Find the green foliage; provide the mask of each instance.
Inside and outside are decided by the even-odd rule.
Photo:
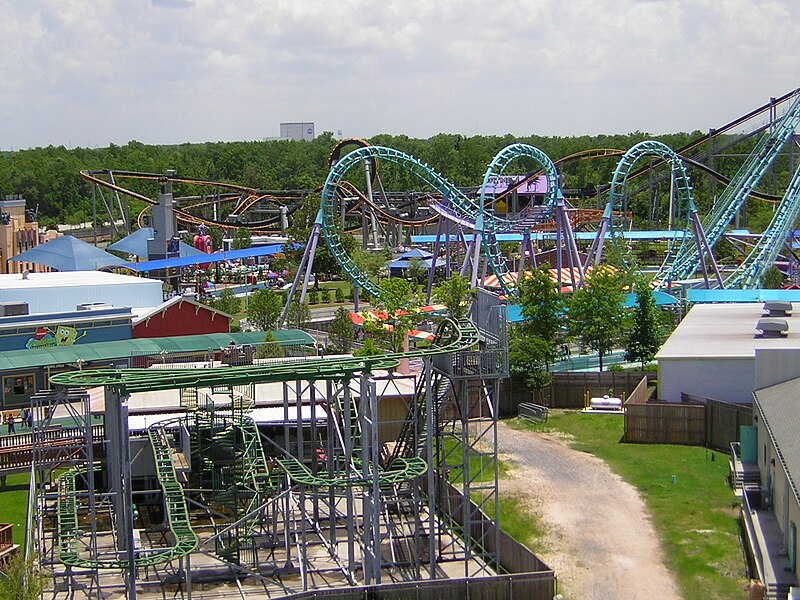
[[[337,303],[343,303],[345,300],[345,295],[344,291],[341,287],[337,287],[334,291],[334,296],[336,304]]]
[[[643,370],[646,363],[651,361],[661,346],[664,334],[662,324],[653,294],[647,282],[642,279],[637,282],[636,288],[636,304],[633,310],[630,330],[626,333],[624,343],[626,350],[626,361],[632,362],[637,361],[641,363]]]
[[[231,248],[233,250],[250,248],[252,245],[251,235],[249,230],[244,227],[239,227],[235,232],[231,244]]]
[[[261,344],[257,348],[255,354],[255,358],[261,359],[270,358],[277,358],[285,356],[283,350],[273,331],[266,331],[266,332]]]
[[[405,279],[394,277],[380,280],[381,292],[381,298],[374,303],[377,308],[385,310],[387,314],[386,324],[391,325],[391,332],[381,326],[379,327],[393,352],[401,352],[404,348],[408,333],[417,321],[416,317],[410,312],[420,304],[415,285]]]
[[[475,291],[471,288],[469,278],[456,273],[452,273],[450,278],[443,281],[436,285],[432,291],[434,299],[446,306],[451,317],[457,319],[465,317],[468,311],[470,299],[474,295]]]
[[[762,279],[761,287],[765,289],[781,289],[783,286],[783,280],[784,278],[782,273],[778,268],[773,265],[767,269]]]
[[[553,378],[552,374],[548,369],[551,351],[551,345],[538,335],[526,335],[524,327],[514,326],[509,337],[509,369],[511,374],[522,378],[529,391],[536,392],[549,386]]]
[[[584,286],[573,293],[568,305],[568,315],[567,326],[571,335],[581,340],[587,346],[598,353],[600,362],[600,370],[602,370],[602,359],[604,355],[610,353],[623,332],[625,316],[623,305],[624,295],[622,288],[622,277],[610,269],[598,268],[586,277]]]
[[[281,294],[268,290],[260,289],[250,295],[247,310],[247,319],[255,328],[264,331],[276,328],[283,308],[283,300]]]
[[[343,307],[339,307],[336,312],[329,326],[328,332],[330,340],[334,346],[336,351],[347,353],[351,350],[356,331],[355,327],[351,321],[349,311]]]
[[[36,600],[41,596],[44,586],[44,574],[38,570],[36,558],[33,554],[26,560],[23,552],[17,552],[2,568],[2,576],[0,576],[0,600]]]
[[[320,288],[319,293],[320,291],[321,301],[323,303],[330,303],[331,301],[331,289],[329,288]]]
[[[310,320],[311,315],[309,306],[307,302],[300,303],[299,298],[295,297],[289,307],[287,313],[287,326],[299,329],[303,329],[307,327]]]
[[[307,297],[308,295],[308,302],[313,305],[317,304],[319,301],[319,295],[317,290],[312,288],[308,292]]]
[[[356,349],[353,353],[353,356],[357,357],[376,356],[382,355],[383,351],[379,348],[373,338],[367,338],[362,345],[361,348]]]
[[[416,257],[409,260],[408,268],[406,270],[406,277],[411,281],[417,283],[421,283],[427,280],[428,274],[428,270],[421,259]]]
[[[208,304],[214,308],[230,315],[236,315],[241,309],[241,299],[235,296],[233,292],[229,288],[225,288],[220,293],[218,297],[208,299]]]
[[[564,313],[566,304],[564,295],[559,292],[556,285],[550,278],[548,263],[537,269],[532,271],[524,277],[519,286],[519,301],[522,306],[521,312],[524,319],[522,330],[524,336],[538,338],[541,343],[540,350],[544,353],[541,358],[551,363],[556,357],[556,347],[561,334]]]

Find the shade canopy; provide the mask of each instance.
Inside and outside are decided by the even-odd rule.
[[[64,235],[19,254],[9,259],[10,261],[28,262],[46,266],[59,271],[92,271],[111,266],[122,266],[127,265],[126,261],[78,239],[72,236]]]
[[[154,238],[154,233],[153,228],[142,228],[133,232],[124,238],[108,246],[108,249],[133,255],[148,260],[149,256],[147,246],[147,241]],[[185,257],[203,254],[203,252],[183,242],[180,242],[180,256]]]

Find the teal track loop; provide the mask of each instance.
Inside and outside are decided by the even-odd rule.
[[[504,293],[508,295],[516,293],[507,263],[500,249],[497,234],[512,229],[518,230],[537,224],[552,214],[553,206],[562,197],[558,182],[558,175],[555,165],[548,155],[536,147],[525,144],[513,144],[501,150],[494,158],[485,172],[481,189],[479,205],[484,234],[483,245],[486,258]],[[540,213],[528,216],[529,222],[524,219],[512,223],[496,216],[495,205],[496,198],[494,182],[500,181],[513,161],[525,158],[532,159],[542,170],[547,178],[548,186],[546,197],[547,201]]]

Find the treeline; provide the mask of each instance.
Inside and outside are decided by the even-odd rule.
[[[328,131],[311,141],[271,141],[223,142],[154,146],[132,141],[123,146],[67,149],[61,146],[0,153],[0,194],[22,194],[30,208],[38,209],[39,221],[47,225],[79,221],[91,214],[91,187],[79,177],[80,170],[122,170],[161,174],[172,168],[184,177],[234,183],[264,190],[314,190],[323,183],[328,173],[330,152],[337,142]],[[555,161],[582,151],[600,148],[626,150],[645,139],[657,139],[676,149],[700,137],[700,132],[682,133],[653,137],[640,131],[629,134],[567,137],[464,136],[453,134],[440,134],[428,139],[416,139],[405,136],[379,135],[367,141],[407,152],[426,163],[458,186],[478,186],[487,166],[498,151],[510,144],[520,142],[538,147]],[[562,169],[562,188],[583,191],[586,204],[596,204],[598,199],[589,197],[593,189],[609,183],[620,156],[608,156],[569,162]],[[669,177],[648,177],[642,189],[628,203],[643,227],[663,218],[668,204]],[[728,177],[732,177],[757,140],[745,138],[743,142],[727,149],[724,155],[713,158],[713,166]],[[696,204],[705,212],[724,187],[711,182],[706,175],[691,170]],[[408,173],[391,165],[381,165],[381,182],[387,190],[419,190],[420,184]],[[765,191],[782,195],[789,177],[789,160],[783,156],[761,187]],[[768,222],[771,206],[764,212],[764,203],[752,202],[748,207],[749,218]],[[134,183],[148,196],[154,197],[153,189]],[[518,166],[519,173],[536,166]]]

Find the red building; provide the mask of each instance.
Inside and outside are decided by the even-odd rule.
[[[148,310],[134,318],[132,322],[132,338],[150,338],[193,335],[213,333],[229,333],[232,316],[186,297],[176,296],[160,305]]]

